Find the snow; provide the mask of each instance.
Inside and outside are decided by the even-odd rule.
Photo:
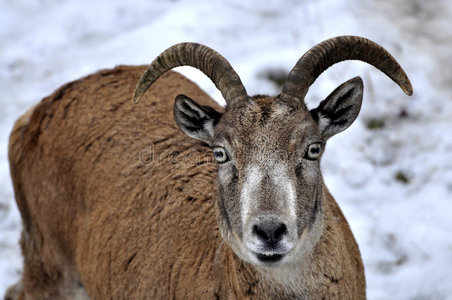
[[[272,70],[288,72],[302,54],[318,42],[337,35],[360,35],[374,40],[390,51],[405,69],[414,87],[414,95],[408,98],[395,84],[376,69],[360,62],[345,62],[332,67],[319,78],[311,88],[307,99],[309,107],[314,107],[339,84],[357,75],[363,77],[365,88],[363,107],[359,117],[349,129],[329,141],[322,165],[326,182],[345,214],[359,243],[365,266],[369,299],[452,299],[452,234],[452,130],[452,63],[450,59],[452,46],[451,7],[447,0],[398,0],[388,1],[366,0],[295,0],[241,1],[237,0],[185,1],[102,0],[98,1],[64,0],[18,0],[0,2],[0,295],[20,277],[22,261],[18,244],[20,233],[20,217],[14,201],[7,160],[7,142],[14,120],[29,107],[64,83],[100,69],[122,64],[146,64],[167,47],[182,41],[193,41],[206,44],[222,53],[236,69],[250,94],[265,93],[278,94],[278,87],[261,75]],[[180,67],[182,71],[222,104],[221,95],[204,75],[196,70]],[[377,120],[383,128],[369,129],[368,123]]]

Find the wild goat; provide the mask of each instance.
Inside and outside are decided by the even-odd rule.
[[[238,76],[224,57],[208,47],[192,43],[178,44],[164,51],[148,68],[123,66],[99,72],[63,86],[24,115],[17,121],[10,137],[9,158],[16,199],[23,219],[22,247],[24,258],[24,269],[21,281],[9,289],[5,299],[245,299],[365,299],[365,282],[363,266],[358,247],[343,214],[324,184],[320,168],[320,161],[327,139],[345,129],[355,120],[361,107],[363,84],[359,76],[343,83],[314,109],[309,111],[303,101],[309,87],[323,71],[337,62],[355,59],[372,64],[390,77],[410,96],[412,89],[406,74],[390,54],[380,46],[364,38],[344,36],[324,41],[311,49],[296,62],[279,96],[248,96]],[[227,104],[224,110],[194,84],[179,74],[167,71],[182,64],[198,68],[210,78],[221,92]],[[143,104],[133,105],[130,97],[143,70],[134,95],[135,103],[144,95]]]

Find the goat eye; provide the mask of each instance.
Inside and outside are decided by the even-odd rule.
[[[310,145],[309,145],[305,155],[305,158],[311,160],[315,160],[320,156],[321,150],[321,144],[319,143],[314,143]]]
[[[221,164],[226,162],[230,159],[229,158],[224,148],[220,147],[214,147],[213,152],[215,158],[219,164]]]

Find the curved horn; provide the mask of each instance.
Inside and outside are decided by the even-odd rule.
[[[282,89],[281,98],[292,100],[304,100],[309,88],[321,73],[336,63],[346,60],[360,60],[374,66],[383,72],[399,85],[407,95],[412,95],[413,90],[410,81],[402,68],[397,62],[384,48],[369,40],[361,37],[353,36],[340,36],[323,41],[313,47],[300,58],[289,74],[287,81]]]
[[[225,58],[214,50],[206,46],[195,43],[180,43],[169,48],[159,55],[149,66],[140,79],[135,90],[133,97],[134,104],[138,103],[145,92],[162,74],[178,66],[191,66],[198,69],[211,79],[215,85],[221,92],[227,104],[230,105],[234,102],[240,101],[248,97],[245,89],[239,77]]]

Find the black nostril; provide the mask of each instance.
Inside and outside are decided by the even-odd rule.
[[[260,239],[265,241],[269,239],[269,236],[268,236],[266,231],[262,229],[257,225],[254,225],[253,228],[253,233],[259,237]]]
[[[276,229],[274,233],[274,239],[278,241],[280,241],[282,239],[283,235],[287,233],[287,228],[285,224],[281,223]]]
[[[254,225],[252,230],[255,235],[262,241],[270,244],[274,244],[280,241],[287,232],[287,228],[285,224],[283,223],[278,223],[270,222],[268,223],[263,223],[258,225]]]

